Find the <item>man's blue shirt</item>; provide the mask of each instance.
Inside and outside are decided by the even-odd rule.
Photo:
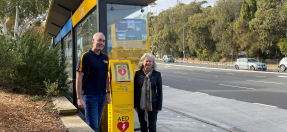
[[[79,59],[76,70],[80,72],[83,72],[84,74],[82,81],[82,94],[85,95],[92,95],[105,94],[106,92],[106,84],[108,73],[109,58],[104,54],[101,51],[99,55],[95,54],[90,48],[90,50],[82,54],[82,55]]]

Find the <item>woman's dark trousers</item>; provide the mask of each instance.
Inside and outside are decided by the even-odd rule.
[[[156,101],[153,101],[152,105],[153,111],[148,111],[148,127],[147,126],[147,121],[145,121],[144,116],[145,115],[144,110],[141,110],[140,108],[136,108],[138,109],[138,116],[141,127],[141,132],[148,132],[148,130],[149,128],[149,132],[156,132],[156,124],[157,120],[156,105]]]

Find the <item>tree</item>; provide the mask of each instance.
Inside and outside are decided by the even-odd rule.
[[[215,22],[213,26],[211,31],[212,33],[212,38],[217,42],[216,45],[217,51],[222,54],[221,55],[226,57],[226,56],[230,54],[231,49],[232,49],[237,52],[238,49],[236,45],[233,40],[233,25],[236,20],[239,19],[242,2],[244,0],[219,0],[216,2],[216,6],[213,7],[211,12],[215,19]]]
[[[262,52],[266,50],[271,50],[275,48],[276,44],[280,39],[281,38],[285,36],[286,31],[280,20],[282,15],[283,14],[280,14],[281,11],[279,10],[283,4],[281,0],[267,0],[269,1],[263,0],[258,0],[257,3],[257,9],[258,9],[255,14],[255,18],[250,21],[249,25],[251,29],[252,30],[257,32],[259,36],[258,52],[258,55]]]
[[[255,0],[244,0],[241,7],[240,18],[241,19],[237,19],[233,24],[233,37],[234,49],[237,49],[237,51],[245,51],[247,55],[247,56],[254,55],[257,50],[255,50],[254,46],[258,45],[258,36],[257,32],[250,30],[249,25],[249,21],[251,21],[254,17],[255,19],[255,13],[257,9]],[[237,59],[238,57],[238,53],[236,53]]]
[[[244,0],[242,4],[240,16],[240,18],[245,20],[247,21],[251,21],[254,17],[255,19],[255,13],[257,10],[257,5],[255,0]]]
[[[217,48],[215,46],[215,42],[212,38],[211,31],[211,27],[214,23],[214,19],[210,14],[211,9],[209,7],[202,9],[203,11],[203,13],[198,13],[194,15],[189,17],[188,26],[188,32],[187,37],[189,49],[191,53],[192,56],[195,52],[197,56],[201,56],[202,55],[204,50],[213,51]]]
[[[41,23],[42,22],[40,21],[45,19],[47,14],[47,10],[49,6],[49,1],[47,0],[0,0],[0,23],[1,21],[0,28],[0,34],[8,34],[12,35],[13,33],[14,37],[16,34],[19,35],[23,33],[25,29],[29,28],[37,23],[38,27]],[[14,25],[11,29],[7,28],[7,23],[10,21],[14,21]],[[2,20],[2,18],[5,18],[5,21]]]
[[[280,50],[283,55],[287,56],[287,40],[285,39],[280,39],[280,40],[277,45],[279,46]]]

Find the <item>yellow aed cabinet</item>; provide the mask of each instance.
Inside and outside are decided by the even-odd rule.
[[[131,62],[130,60],[110,60],[109,65],[110,63],[110,89],[111,93],[110,94],[112,101],[110,104],[106,104],[104,110],[102,119],[101,124],[101,132],[133,132],[134,130],[134,84],[133,86],[134,80],[134,73]]]

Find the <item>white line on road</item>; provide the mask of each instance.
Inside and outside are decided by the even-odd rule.
[[[195,92],[193,93],[200,94],[208,95],[210,94],[199,92]]]
[[[189,69],[189,71],[194,71],[190,69]]]
[[[265,106],[276,108],[278,107],[276,106],[269,105],[258,103],[252,103],[255,104]]]
[[[165,87],[169,87],[171,86],[163,85],[161,86]]]
[[[219,84],[219,85],[229,87],[239,88],[244,89],[253,90],[257,90],[255,88],[251,88],[238,86],[228,85],[223,84]]]
[[[181,73],[184,74],[188,74],[186,73]]]
[[[183,73],[181,72],[173,72],[176,73]]]
[[[256,74],[256,77],[267,77],[265,76],[257,76]]]
[[[267,83],[277,84],[281,84],[283,83],[270,82],[261,81],[249,80],[245,80],[247,81],[254,82]]]
[[[287,76],[279,76],[277,77],[287,78]]]
[[[234,75],[234,73],[228,73],[226,74]]]
[[[217,77],[219,76],[214,76]]]

